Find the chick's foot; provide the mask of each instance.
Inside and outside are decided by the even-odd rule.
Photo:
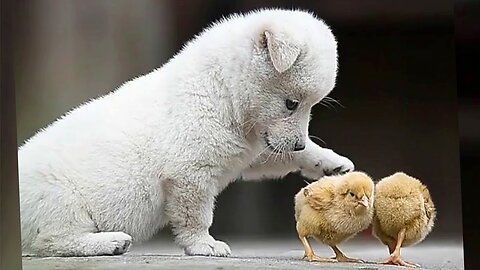
[[[305,259],[309,261],[310,262],[326,262],[330,263],[339,262],[335,259],[327,258],[323,258],[319,257],[312,253],[313,254],[305,254],[302,259]]]
[[[338,257],[334,257],[338,262],[355,263],[364,263],[364,261],[359,259],[350,258],[345,256],[338,256],[340,257],[336,256]]]
[[[354,263],[364,263],[364,261],[357,259],[350,258],[344,255],[343,253],[337,246],[333,245],[331,246],[330,246],[334,252],[336,256],[333,258],[335,259],[339,262]]]
[[[402,266],[411,268],[415,268],[420,267],[420,266],[421,265],[408,263],[404,261],[398,256],[392,254],[387,260],[380,262],[380,264],[385,264]]]

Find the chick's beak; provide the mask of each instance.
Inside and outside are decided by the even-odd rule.
[[[369,199],[364,195],[359,202],[360,204],[366,207],[369,207]]]

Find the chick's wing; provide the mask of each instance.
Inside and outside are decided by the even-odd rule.
[[[304,194],[310,207],[314,209],[319,211],[327,209],[331,206],[334,198],[334,183],[329,179],[323,179],[305,188]]]

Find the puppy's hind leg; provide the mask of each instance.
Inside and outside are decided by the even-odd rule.
[[[86,203],[78,194],[66,192],[61,189],[60,195],[53,200],[51,196],[43,200],[30,196],[31,200],[23,202],[23,211],[22,228],[32,233],[23,235],[26,249],[39,256],[82,256],[115,255],[125,253],[129,248],[132,242],[132,237],[126,233],[120,232],[100,232],[90,214]]]
[[[127,252],[131,245],[132,241],[132,237],[122,232],[99,232],[95,233],[71,234],[73,235],[63,234],[48,235],[44,234],[38,236],[32,247],[35,252],[40,256],[90,256],[113,255],[119,255]]]

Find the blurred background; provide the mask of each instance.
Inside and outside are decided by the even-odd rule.
[[[478,165],[480,161],[480,92],[478,91],[480,87],[480,50],[480,1],[468,0],[456,1],[455,12],[455,40],[457,79],[457,88],[459,108],[460,157],[461,163],[463,216],[465,269],[480,269],[480,260],[478,260],[478,244],[480,241],[480,231],[478,230],[480,223],[480,218],[478,214],[479,204],[476,198],[476,193],[480,176]]]
[[[332,109],[317,105],[314,109],[309,132],[323,139],[327,146],[355,161],[356,167],[379,179],[400,170],[421,179],[429,187],[438,210],[438,219],[431,238],[461,240],[462,229],[456,81],[453,12],[452,1],[292,1],[238,0],[178,1],[117,0],[105,1],[41,0],[35,1],[18,1],[15,28],[15,68],[18,139],[19,144],[72,108],[90,99],[109,92],[124,82],[162,65],[180,49],[184,43],[215,20],[234,12],[242,12],[264,7],[302,8],[312,11],[330,25],[337,38],[339,46],[339,72],[336,89],[329,95],[343,104]],[[224,238],[275,237],[296,237],[293,213],[293,195],[306,184],[299,175],[291,175],[282,180],[249,183],[238,181],[232,184],[219,196],[211,233]],[[168,228],[159,233],[159,237],[170,237]],[[369,232],[364,232],[364,237],[369,238]]]

